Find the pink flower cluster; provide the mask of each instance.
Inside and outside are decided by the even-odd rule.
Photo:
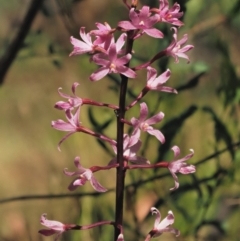
[[[171,75],[171,71],[168,69],[159,75],[156,69],[151,66],[152,63],[163,56],[172,56],[177,64],[179,58],[185,58],[189,63],[189,57],[185,54],[194,47],[191,45],[185,45],[188,38],[186,34],[178,42],[177,37],[178,31],[177,27],[181,27],[183,24],[179,19],[183,14],[180,10],[180,6],[176,2],[170,9],[168,0],[159,0],[159,8],[152,8],[145,6],[138,10],[135,5],[136,0],[133,0],[131,6],[124,1],[129,10],[129,20],[119,22],[115,28],[111,28],[108,23],[96,23],[97,29],[86,33],[84,27],[80,27],[80,34],[81,40],[71,37],[70,41],[73,46],[73,50],[70,55],[90,54],[90,60],[99,66],[97,70],[89,76],[91,81],[97,81],[112,73],[121,75],[122,81],[136,78],[138,69],[146,69],[146,83],[135,99],[124,108],[123,112],[127,111],[139,102],[148,92],[155,91],[178,94],[174,88],[165,85]],[[53,128],[68,133],[60,141],[58,146],[60,150],[60,144],[73,134],[80,132],[96,137],[103,141],[107,142],[112,148],[115,155],[105,166],[92,166],[88,168],[84,168],[80,162],[80,156],[75,158],[74,163],[77,170],[72,173],[66,169],[63,171],[66,176],[75,177],[68,187],[70,191],[84,185],[89,181],[94,190],[98,192],[105,192],[108,190],[100,184],[94,176],[94,172],[123,167],[124,171],[130,170],[131,166],[135,168],[153,168],[166,167],[169,171],[173,178],[175,186],[169,190],[176,190],[179,186],[179,181],[176,173],[189,174],[195,172],[195,166],[186,163],[193,155],[193,149],[189,154],[182,158],[178,159],[180,152],[179,147],[173,145],[174,160],[167,162],[162,162],[153,165],[147,158],[138,155],[142,143],[140,137],[146,133],[157,139],[161,144],[165,144],[165,137],[158,127],[152,126],[164,120],[164,113],[160,111],[153,116],[149,116],[149,109],[147,103],[143,102],[140,105],[138,117],[133,117],[129,120],[123,118],[118,120],[129,127],[129,131],[121,136],[122,144],[121,148],[123,163],[119,163],[119,141],[85,127],[80,121],[80,116],[82,105],[91,105],[110,108],[114,110],[117,116],[121,106],[97,102],[93,100],[78,97],[76,93],[76,88],[79,84],[75,82],[72,86],[72,95],[67,94],[62,92],[60,87],[58,91],[60,96],[66,100],[55,103],[55,108],[65,112],[66,121],[60,119],[51,122]],[[138,40],[144,34],[157,39],[164,37],[163,33],[155,26],[162,23],[167,23],[173,25],[172,29],[174,32],[172,41],[166,49],[160,51],[147,62],[139,66],[130,67],[130,63],[133,53],[132,49],[128,49],[128,43]],[[153,229],[149,233],[145,241],[149,240],[160,235],[164,232],[169,232],[173,233],[177,236],[181,233],[170,226],[174,223],[174,215],[170,210],[167,217],[161,221],[161,216],[159,211],[154,206],[151,210],[152,214],[156,214],[156,218]],[[62,232],[81,227],[77,225],[66,225],[56,221],[47,220],[44,213],[41,218],[41,223],[49,229],[38,232],[46,236],[56,234],[55,241]],[[122,226],[114,224],[121,230],[116,241],[124,241]],[[117,31],[121,31],[120,36],[116,40],[114,34]],[[103,223],[99,222],[98,226],[112,223]]]

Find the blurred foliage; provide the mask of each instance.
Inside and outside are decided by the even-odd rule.
[[[163,58],[153,65],[161,72],[170,67],[173,74],[167,85],[177,88],[179,95],[152,92],[142,99],[147,102],[151,115],[162,110],[165,114],[165,118],[158,127],[164,134],[167,142],[163,145],[159,145],[152,136],[143,135],[141,154],[146,156],[152,163],[164,160],[173,160],[173,155],[170,149],[174,144],[181,148],[181,155],[185,156],[191,148],[195,150],[195,155],[190,162],[198,167],[194,175],[179,175],[180,187],[176,192],[168,192],[174,183],[170,173],[162,170],[134,170],[127,173],[126,181],[125,220],[124,228],[125,240],[142,240],[153,225],[155,219],[149,213],[150,207],[156,206],[164,217],[168,210],[173,210],[175,217],[175,227],[181,230],[181,236],[177,238],[163,234],[158,240],[215,240],[240,240],[239,230],[240,204],[240,152],[239,148],[240,134],[240,61],[239,57],[240,41],[240,1],[210,0],[206,2],[199,0],[178,0],[185,14],[184,18],[185,26],[180,30],[179,37],[188,32],[189,43],[196,45],[190,55],[191,63],[182,60],[177,65],[172,58]],[[16,241],[33,240],[53,240],[52,236],[48,238],[39,236],[36,231],[40,229],[39,218],[42,213],[47,213],[49,219],[55,219],[67,223],[87,224],[99,220],[114,219],[114,198],[115,172],[111,169],[108,174],[101,172],[96,174],[100,182],[110,190],[105,195],[68,197],[67,186],[71,180],[62,175],[61,170],[66,167],[72,170],[74,157],[80,155],[85,166],[107,164],[113,155],[112,147],[82,134],[74,135],[62,145],[62,153],[57,151],[56,145],[64,134],[51,129],[49,124],[52,119],[64,118],[59,111],[53,111],[53,104],[60,99],[56,89],[61,86],[64,92],[70,93],[71,84],[76,81],[81,83],[77,90],[78,95],[99,101],[117,104],[120,80],[114,74],[96,83],[89,83],[88,76],[97,67],[89,65],[88,56],[67,58],[72,48],[69,42],[69,36],[79,37],[79,26],[86,26],[87,32],[95,27],[94,23],[107,21],[114,27],[119,20],[127,18],[127,12],[121,1],[51,0],[45,1],[34,22],[0,90],[1,108],[1,120],[0,124],[1,138],[0,187],[1,199],[25,195],[52,194],[52,198],[0,203],[0,213],[2,224],[0,228],[0,240]],[[0,37],[0,58],[20,26],[30,0],[19,1],[15,0],[8,1],[0,0],[0,16],[1,23]],[[115,112],[102,108],[84,108],[81,112],[81,121],[89,128],[115,138]],[[169,38],[163,41],[156,41],[145,36],[134,45],[135,54],[132,65],[137,65],[168,45],[171,40],[172,32],[169,25],[159,26]],[[92,230],[65,233],[60,240],[112,240],[112,227],[103,227]],[[129,82],[127,97],[128,104],[138,95],[146,81],[146,71],[139,71],[139,79]],[[127,113],[127,118],[139,116],[137,105]],[[75,192],[82,195],[86,192],[93,192],[89,184]],[[140,3],[156,6],[159,2],[145,0]],[[61,199],[53,196],[60,193],[67,193]]]

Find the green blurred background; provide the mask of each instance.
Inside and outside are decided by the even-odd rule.
[[[212,0],[206,1],[196,0],[178,1],[185,13],[183,20],[185,24],[179,31],[179,37],[188,32],[189,39],[188,43],[196,47],[189,53],[191,64],[181,59],[179,64],[175,64],[172,58],[164,58],[153,65],[161,72],[168,67],[172,72],[168,85],[179,89],[179,95],[152,93],[144,97],[143,101],[148,103],[151,113],[162,111],[166,114],[164,120],[157,126],[162,130],[167,140],[165,145],[159,146],[154,138],[143,135],[144,140],[141,154],[146,156],[153,163],[159,160],[172,160],[171,146],[176,145],[180,147],[182,156],[188,154],[190,148],[194,149],[195,155],[189,162],[197,165],[197,173],[187,176],[179,175],[180,187],[177,191],[170,193],[169,189],[174,185],[173,180],[165,170],[128,171],[125,206],[125,240],[144,240],[144,236],[153,227],[154,219],[149,213],[151,206],[158,207],[164,217],[168,210],[173,210],[176,218],[174,226],[182,232],[179,238],[164,233],[158,240],[194,240],[199,241],[240,240],[240,153],[239,149],[240,129],[240,57],[240,0]],[[127,19],[127,11],[121,1],[98,0],[45,0],[37,12],[31,27],[6,75],[0,89],[1,111],[0,132],[0,241],[53,240],[53,237],[42,237],[37,232],[41,227],[39,220],[41,213],[48,213],[48,218],[66,223],[88,224],[97,221],[114,219],[114,191],[102,195],[80,197],[76,194],[93,193],[89,184],[74,191],[75,197],[70,196],[67,187],[72,179],[61,174],[64,167],[74,171],[73,159],[79,154],[84,166],[107,164],[114,154],[110,147],[104,148],[93,138],[80,133],[74,135],[63,143],[61,153],[57,149],[57,143],[65,133],[53,130],[50,125],[51,120],[64,119],[64,114],[52,107],[60,98],[57,91],[58,87],[62,87],[64,93],[70,93],[72,83],[80,82],[77,92],[79,96],[105,102],[118,104],[118,80],[115,75],[92,84],[87,78],[96,68],[95,64],[90,65],[88,56],[67,57],[73,49],[69,41],[70,36],[79,37],[78,33],[80,26],[86,26],[87,32],[95,28],[95,22],[108,22],[113,28],[119,20]],[[3,58],[17,35],[30,4],[31,0],[0,0],[0,68],[3,68]],[[109,109],[90,108],[83,106],[81,113],[81,120],[84,126],[101,131],[115,139],[115,114]],[[134,48],[136,54],[132,65],[139,64],[167,46],[172,37],[171,26],[163,23],[161,30],[169,37],[164,40],[151,39],[145,35],[141,41],[135,43]],[[76,232],[68,232],[62,236],[60,240],[112,240],[113,234],[112,227],[103,227],[95,230]],[[142,70],[138,75],[138,79],[130,82],[127,99],[129,103],[139,92],[146,82],[146,71]],[[95,175],[104,187],[111,189],[115,186],[115,171],[111,170],[108,174],[100,172]],[[136,105],[126,117],[136,116],[139,110]],[[159,1],[144,1],[139,4],[149,4],[156,7]],[[24,200],[10,201],[5,199],[22,196]],[[61,197],[55,196],[59,194],[67,194]]]

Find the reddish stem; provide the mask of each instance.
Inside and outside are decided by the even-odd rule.
[[[82,98],[83,104],[85,104],[97,106],[102,106],[110,108],[116,110],[119,108],[118,106],[106,103],[98,102],[94,101],[90,99],[84,98],[83,100]]]
[[[141,168],[142,169],[157,168],[167,168],[169,164],[169,162],[158,162],[160,163],[153,164],[149,164],[135,165],[131,165],[124,167],[127,169],[137,169]]]

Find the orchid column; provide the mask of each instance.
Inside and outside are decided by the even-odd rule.
[[[133,169],[160,168],[167,168],[173,176],[175,186],[169,190],[176,190],[179,186],[178,179],[176,173],[188,174],[195,172],[195,167],[185,162],[193,156],[193,149],[189,154],[184,157],[177,159],[180,154],[180,149],[176,146],[172,147],[175,159],[169,162],[161,161],[155,164],[151,164],[147,157],[138,156],[137,153],[141,146],[141,132],[146,132],[155,137],[158,142],[164,145],[165,137],[161,131],[151,126],[163,120],[165,113],[160,112],[151,117],[148,116],[148,105],[144,102],[140,103],[141,99],[149,92],[154,91],[165,92],[177,94],[176,89],[164,85],[171,76],[171,71],[168,69],[159,75],[156,69],[150,65],[163,56],[171,56],[175,58],[175,62],[179,62],[178,57],[185,58],[189,63],[189,58],[185,53],[194,47],[191,45],[182,46],[187,42],[187,35],[178,41],[177,36],[178,31],[177,27],[181,27],[183,24],[179,19],[183,14],[180,10],[180,6],[176,3],[170,8],[167,0],[159,0],[159,8],[151,8],[147,6],[137,9],[137,0],[133,0],[130,6],[126,0],[124,2],[129,12],[129,20],[125,21],[120,21],[117,26],[113,28],[107,23],[96,23],[97,29],[86,33],[84,27],[80,27],[80,33],[81,41],[71,36],[70,40],[74,48],[70,56],[89,53],[91,62],[100,66],[95,72],[90,75],[90,80],[94,82],[102,79],[109,74],[118,74],[121,78],[119,101],[119,106],[108,103],[98,102],[90,99],[86,99],[78,97],[75,92],[78,82],[72,85],[72,95],[64,94],[59,87],[59,95],[67,100],[57,102],[55,106],[58,109],[64,111],[66,120],[57,120],[52,122],[52,127],[58,130],[67,132],[67,134],[59,143],[58,148],[60,149],[60,144],[73,134],[81,132],[81,135],[86,134],[96,137],[109,144],[116,155],[111,161],[107,161],[105,166],[98,166],[96,165],[86,168],[81,165],[79,156],[75,157],[74,163],[78,171],[71,172],[65,169],[63,173],[67,176],[75,176],[75,178],[70,184],[68,189],[72,191],[89,181],[93,188],[98,192],[105,192],[108,190],[100,184],[96,179],[93,174],[98,171],[106,171],[116,167],[116,189],[115,212],[115,220],[111,221],[100,221],[96,223],[87,225],[66,224],[56,221],[47,220],[44,213],[41,218],[41,223],[50,229],[39,230],[39,233],[46,235],[56,234],[55,241],[62,232],[70,230],[81,230],[88,229],[103,225],[110,225],[114,226],[115,232],[114,241],[119,240],[123,240],[124,203],[125,175]],[[83,105],[92,105],[98,107],[113,109],[116,115],[116,140],[87,128],[80,121],[80,111]],[[138,41],[145,34],[155,39],[155,41],[164,38],[164,34],[159,30],[155,26],[161,24],[168,24],[173,25],[173,40],[166,49],[160,50],[146,62],[140,65],[131,67],[130,62],[133,56],[133,47],[134,41]],[[160,212],[153,206],[151,209],[152,214],[156,214],[156,219],[153,228],[146,236],[145,240],[149,240],[160,235],[164,232],[171,232],[179,236],[179,231],[171,226],[175,220],[172,211],[169,211],[167,216],[162,222]],[[128,81],[136,81],[137,77],[137,71],[141,69],[146,69],[146,84],[135,100],[130,103],[126,103],[126,94],[128,87]],[[128,121],[125,117],[125,112],[129,110],[138,103],[140,107],[139,118],[133,117]],[[128,125],[131,134],[124,133],[124,125]],[[122,32],[118,38],[113,35],[118,31]]]

